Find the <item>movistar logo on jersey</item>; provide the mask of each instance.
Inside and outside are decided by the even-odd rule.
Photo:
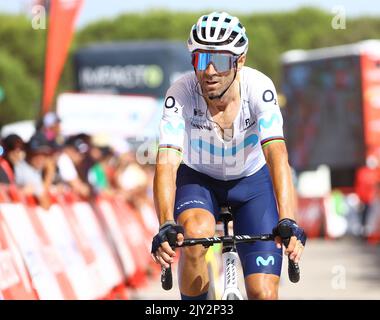
[[[257,266],[268,266],[269,264],[274,265],[275,261],[274,257],[271,255],[265,259],[261,256],[259,256],[256,258],[256,262]]]
[[[246,138],[240,143],[234,146],[226,148],[215,146],[215,145],[201,139],[193,139],[190,141],[192,149],[198,152],[205,151],[211,154],[211,155],[224,157],[227,156],[234,156],[241,150],[249,146],[254,147],[257,143],[259,139],[256,134],[252,134]]]
[[[173,124],[169,122],[164,125],[164,131],[166,134],[175,135],[181,134],[181,132],[185,129],[185,125],[183,123],[179,123],[177,126],[173,126]]]
[[[279,124],[280,122],[280,118],[278,114],[273,114],[269,120],[264,119],[260,119],[259,122],[259,131],[261,132],[263,127],[264,128],[267,129],[271,127],[274,123]]]

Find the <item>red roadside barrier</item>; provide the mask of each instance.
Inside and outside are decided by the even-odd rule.
[[[32,196],[24,196],[14,186],[0,186],[0,299],[55,299],[78,300],[101,299],[128,299],[128,289],[145,286],[149,277],[158,276],[158,272],[152,272],[153,267],[150,255],[150,243],[152,236],[154,221],[153,208],[145,207],[144,211],[148,218],[120,198],[100,195],[91,203],[80,199],[70,192],[62,194],[53,194],[51,198],[53,203],[48,210],[41,208]]]
[[[36,291],[32,285],[31,279],[21,254],[19,251],[15,241],[1,214],[0,215],[0,291],[2,299],[11,300],[35,300],[39,298]],[[0,203],[5,203],[9,201],[4,188],[0,188]]]
[[[20,201],[17,197],[17,189],[9,189],[4,192],[11,195],[8,202],[0,203],[0,214],[14,239],[17,247],[25,263],[31,279],[32,285],[37,292],[39,299],[47,300],[52,299],[59,300],[64,299],[55,271],[53,266],[49,261],[46,248],[45,249],[41,237],[34,228],[32,222],[29,217],[27,209]]]

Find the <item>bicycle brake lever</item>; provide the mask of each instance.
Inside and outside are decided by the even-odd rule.
[[[297,263],[290,259],[289,255],[288,257],[288,275],[291,282],[296,283],[300,280],[300,269],[298,263]],[[288,247],[291,238],[293,234],[291,229],[289,226],[281,225],[278,228],[278,232],[286,248]]]
[[[170,263],[168,268],[161,267],[161,280],[162,288],[165,290],[169,290],[171,289],[173,284],[172,279],[172,274],[171,265]],[[168,231],[167,236],[169,244],[173,250],[175,249],[176,245],[177,233],[174,231]]]

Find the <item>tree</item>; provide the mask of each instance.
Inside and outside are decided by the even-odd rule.
[[[3,89],[4,93],[4,97],[0,104],[0,125],[2,125],[19,120],[34,119],[38,113],[39,103],[39,84],[28,73],[23,63],[5,51],[0,51],[0,85]]]

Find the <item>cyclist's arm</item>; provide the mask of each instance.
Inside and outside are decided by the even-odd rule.
[[[286,218],[295,220],[296,203],[295,190],[292,180],[291,170],[288,161],[288,155],[284,141],[276,141],[263,147],[263,150],[271,175],[279,211],[279,220]],[[303,247],[300,240],[296,236],[292,236],[288,245],[285,251],[286,254],[289,255],[290,259],[298,263],[301,257],[303,251]],[[275,241],[278,248],[281,248],[282,240],[277,236]]]
[[[292,180],[291,170],[288,161],[288,155],[285,142],[282,140],[278,140],[263,146],[263,150],[270,172],[277,201],[279,212],[279,219],[287,218],[295,220],[295,206],[294,187]]]
[[[279,220],[286,218],[294,220],[296,207],[295,192],[292,180],[291,170],[288,161],[288,155],[283,133],[283,118],[278,103],[277,93],[272,81],[268,77],[261,75],[256,87],[256,99],[255,103],[260,139],[265,159],[269,168],[279,211]],[[303,249],[301,241],[296,236],[292,236],[285,252],[289,255],[290,259],[298,262],[302,254]],[[275,241],[278,248],[282,247],[282,241],[280,237],[276,237]]]
[[[154,199],[156,211],[159,217],[160,225],[170,220],[174,220],[173,215],[174,202],[176,187],[176,177],[178,168],[182,158],[180,152],[174,149],[164,148],[159,148],[157,156],[157,161],[154,180]]]
[[[183,109],[183,102],[185,98],[182,92],[178,86],[173,86],[168,90],[164,105],[163,114],[160,124],[160,137],[158,150],[154,183],[154,198],[156,211],[159,217],[160,225],[169,220],[174,220],[173,215],[176,185],[176,180],[177,170],[182,159],[182,154],[184,146],[185,128],[185,121],[182,113]]]
[[[160,123],[160,138],[154,180],[154,199],[156,211],[159,217],[160,227],[166,222],[174,220],[174,207],[176,188],[176,183],[177,171],[182,159],[182,152],[184,144],[185,128],[185,122],[182,113],[182,105],[179,101],[182,99],[173,87],[168,90],[167,97],[165,101],[163,116]],[[164,267],[168,267],[168,264],[172,263],[175,252],[171,248],[166,240],[160,246],[152,255],[153,259]],[[179,245],[183,240],[183,234],[177,234],[177,241]]]
[[[176,180],[177,170],[181,161],[181,155],[174,150],[163,148],[159,148],[157,156],[157,160],[154,181],[154,200],[156,211],[159,217],[160,226],[162,226],[165,222],[174,220],[173,214],[176,186]],[[168,242],[163,242],[160,247],[152,256],[156,263],[160,263],[163,267],[168,268],[170,263],[172,263],[176,252],[169,246]],[[177,235],[177,240],[179,244],[183,241],[183,235]]]
[[[269,168],[276,197],[278,206],[280,219],[287,218],[294,219],[295,211],[295,203],[293,193],[293,186],[291,172],[288,160],[288,155],[284,139],[283,128],[283,118],[279,107],[276,89],[271,79],[263,74],[259,74],[259,80],[256,87],[257,91],[256,98],[256,111],[259,130],[260,140],[266,161]]]

